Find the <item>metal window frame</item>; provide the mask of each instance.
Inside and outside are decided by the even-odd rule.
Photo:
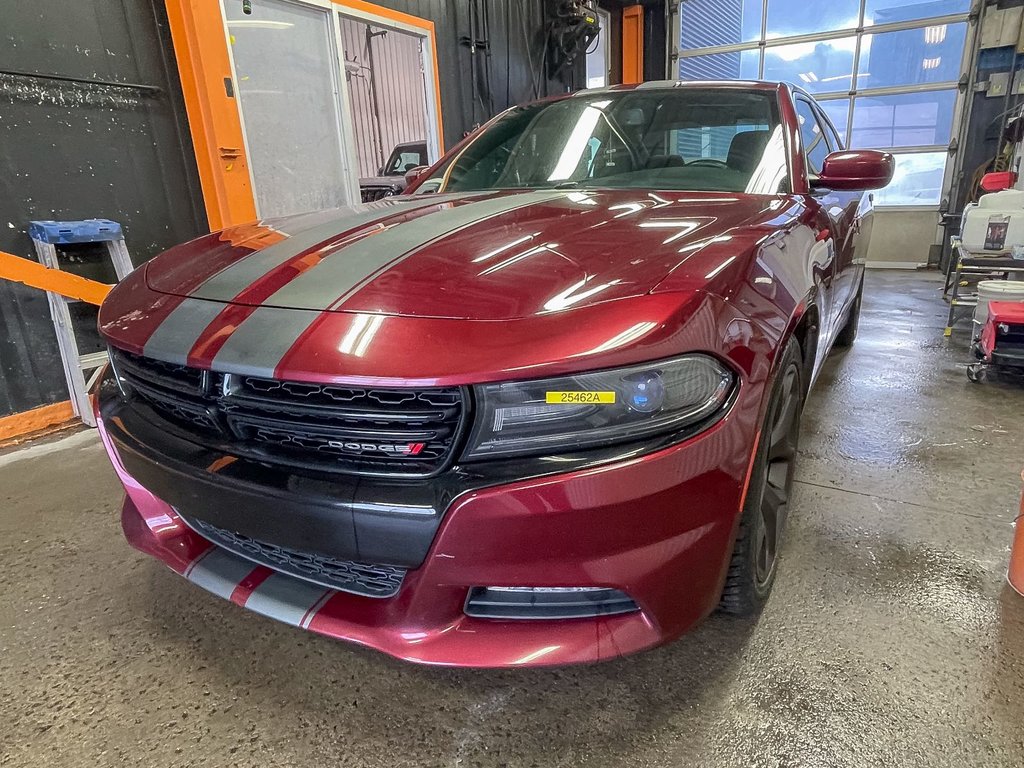
[[[847,99],[849,105],[846,128],[846,143],[851,142],[857,98],[954,90],[956,95],[950,132],[950,144],[889,148],[895,155],[945,151],[949,153],[944,174],[940,200],[933,206],[882,206],[889,210],[938,210],[948,197],[954,174],[954,144],[960,135],[970,94],[965,94],[960,86],[972,68],[969,52],[973,51],[980,24],[976,20],[972,35],[972,19],[977,19],[979,6],[984,6],[983,0],[974,0],[967,12],[934,16],[876,25],[864,25],[867,0],[859,0],[858,26],[785,37],[767,38],[767,21],[769,0],[762,0],[760,38],[756,40],[684,50],[680,49],[682,4],[688,0],[675,0],[667,5],[671,32],[667,62],[669,79],[679,79],[679,66],[682,59],[716,54],[758,51],[758,78],[764,78],[765,50],[800,43],[811,43],[855,37],[850,89],[812,94],[816,101]],[[961,23],[967,24],[967,33],[960,63],[960,76],[957,81],[944,81],[936,83],[900,85],[858,89],[857,85],[863,36]]]
[[[344,62],[344,51],[341,38],[340,17],[348,17],[377,27],[395,30],[418,38],[421,43],[421,67],[423,72],[428,156],[432,164],[444,154],[443,128],[441,117],[440,92],[438,79],[436,43],[433,24],[419,25],[386,15],[388,9],[381,7],[376,8],[364,3],[358,5],[341,0],[326,0],[334,9],[338,34],[338,49]],[[305,2],[315,2],[318,0],[301,0]]]

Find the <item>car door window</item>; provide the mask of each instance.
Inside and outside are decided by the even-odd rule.
[[[811,104],[803,99],[797,99],[795,104],[806,162],[808,176],[816,176],[820,174],[825,158],[831,151],[826,135]]]
[[[817,112],[818,116],[818,120],[825,133],[826,138],[830,146],[831,151],[838,151],[844,149],[843,144],[836,130],[832,125],[827,118],[827,114],[822,110]]]

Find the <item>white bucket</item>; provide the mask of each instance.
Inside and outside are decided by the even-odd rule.
[[[974,322],[983,325],[988,319],[988,306],[990,301],[1024,302],[1024,281],[1010,280],[985,280],[978,283],[978,300],[974,315]]]

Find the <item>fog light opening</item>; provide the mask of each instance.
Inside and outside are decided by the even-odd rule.
[[[600,587],[475,587],[471,589],[467,598],[464,611],[469,617],[514,620],[547,620],[585,618],[618,615],[639,610],[638,606],[630,597],[620,590]]]

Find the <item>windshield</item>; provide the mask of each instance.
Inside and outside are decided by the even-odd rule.
[[[387,162],[382,170],[382,175],[388,176],[395,175],[402,175],[416,167],[428,164],[426,143],[420,144],[406,144],[395,147]]]
[[[416,192],[452,192],[510,188],[588,188],[595,187],[738,192],[773,194],[789,190],[786,152],[774,93],[728,89],[667,88],[598,93],[511,109],[480,133],[472,142],[436,170]]]

